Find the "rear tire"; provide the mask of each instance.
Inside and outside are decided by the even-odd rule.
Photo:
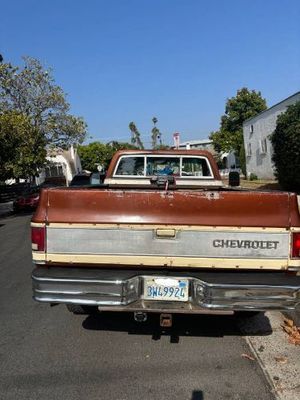
[[[74,304],[67,304],[67,309],[71,312],[77,315],[88,315],[95,314],[99,311],[98,310],[97,306],[90,306]]]

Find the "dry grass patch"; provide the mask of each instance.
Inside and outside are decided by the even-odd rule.
[[[255,190],[260,190],[264,189],[271,190],[281,190],[279,183],[275,181],[271,180],[255,180],[251,181],[249,180],[241,179],[241,187],[244,188]]]

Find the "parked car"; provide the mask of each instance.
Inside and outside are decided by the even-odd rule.
[[[102,179],[100,174],[99,172],[95,172],[89,173],[91,172],[87,173],[81,173],[74,176],[70,184],[70,186],[82,186],[99,185],[102,183]]]
[[[26,189],[19,197],[18,197],[14,200],[13,205],[13,210],[16,212],[27,211],[31,211],[36,209],[39,201],[40,195],[40,188],[37,186]]]
[[[81,173],[76,175],[75,175],[72,180],[70,184],[70,186],[85,186],[90,185],[91,179],[91,173]]]
[[[32,186],[28,188],[19,196],[14,200],[13,204],[13,208],[14,212],[18,212],[33,211],[37,208],[39,202],[40,194],[41,189],[61,186],[65,186],[66,185],[62,182],[56,181],[57,182],[51,181],[45,181],[44,183],[39,186]]]

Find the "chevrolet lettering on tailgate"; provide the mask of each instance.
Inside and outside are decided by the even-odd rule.
[[[217,239],[213,241],[213,246],[215,247],[228,248],[240,248],[251,249],[249,248],[256,249],[277,249],[277,247],[279,243],[279,241],[260,241],[238,240],[227,240]]]

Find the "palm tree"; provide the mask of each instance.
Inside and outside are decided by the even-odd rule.
[[[140,134],[134,122],[130,122],[129,124],[129,128],[132,134],[131,143],[133,144],[137,144],[137,145],[140,149],[144,149],[144,147],[140,137]]]
[[[156,122],[157,124],[158,120],[155,116],[154,118],[153,116],[152,121],[154,125],[154,126],[151,131],[152,133],[152,137],[151,135],[152,141],[152,147],[154,150],[157,146],[157,140],[161,141],[160,142],[160,146],[161,144],[162,146],[161,133],[157,127],[156,126]]]

